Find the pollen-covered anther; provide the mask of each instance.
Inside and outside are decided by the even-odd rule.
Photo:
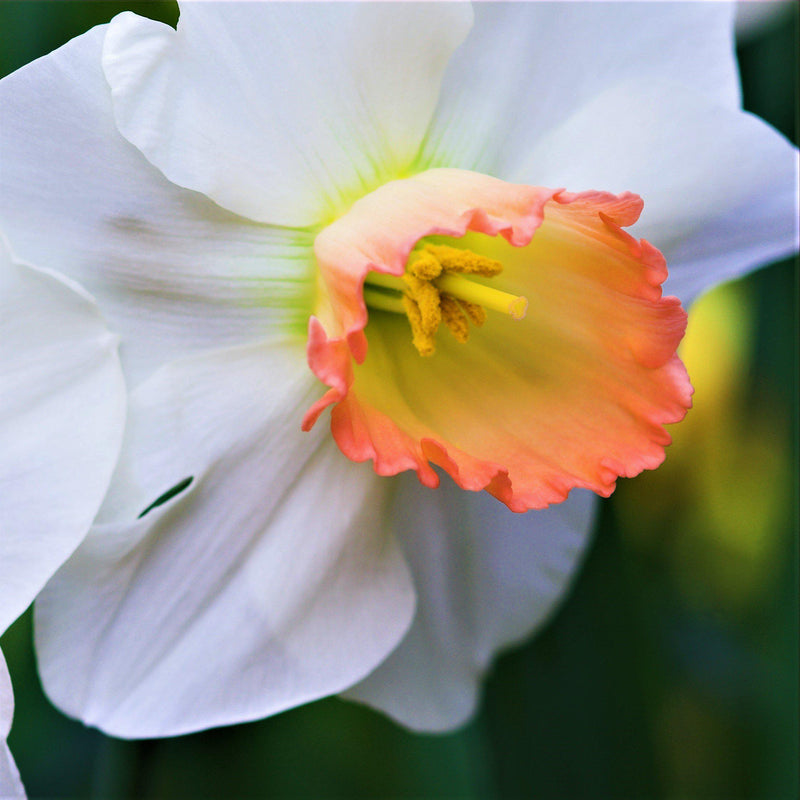
[[[481,327],[486,322],[486,311],[482,306],[459,298],[457,301],[459,305],[471,322],[477,327]]]
[[[431,284],[427,284],[436,294],[436,304],[431,303],[432,293],[421,293],[421,305],[410,292],[405,293],[402,298],[402,303],[412,331],[412,342],[420,355],[427,356],[433,355],[435,351],[435,345],[434,338],[442,318],[439,293]]]
[[[426,281],[432,281],[441,275],[443,268],[441,261],[430,251],[429,247],[418,251],[413,251],[409,257],[407,265],[407,275],[412,275],[421,280]]]
[[[446,294],[441,294],[441,306],[442,320],[459,343],[467,343],[469,336],[469,326],[467,317],[456,299]]]
[[[441,323],[445,324],[458,342],[467,343],[469,336],[469,323],[480,327],[486,320],[485,307],[508,314],[515,319],[523,319],[527,309],[527,298],[513,295],[471,280],[466,275],[492,278],[502,271],[502,263],[467,250],[444,245],[426,244],[410,253],[403,277],[397,277],[381,273],[371,273],[364,282],[364,301],[373,308],[386,311],[405,311],[412,331],[412,341],[420,355],[429,356],[435,354],[435,336]],[[402,307],[392,295],[377,291],[373,287],[402,292]]]
[[[422,253],[432,256],[441,265],[441,269],[446,273],[453,273],[479,275],[483,277],[494,277],[502,272],[503,268],[502,263],[494,259],[486,257],[465,249],[460,249],[444,245],[425,244]]]

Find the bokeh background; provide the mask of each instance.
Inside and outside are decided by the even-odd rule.
[[[797,343],[796,264],[789,260],[711,292],[694,305],[682,352],[696,388],[695,405],[686,421],[673,430],[674,443],[661,470],[625,482],[603,507],[594,542],[573,591],[547,628],[531,642],[500,657],[487,681],[481,711],[468,727],[444,737],[411,735],[370,710],[332,698],[263,721],[171,739],[136,742],[118,741],[62,716],[44,698],[36,673],[29,611],[4,635],[1,642],[14,682],[17,706],[10,742],[31,798],[374,797],[541,798],[545,800],[750,798],[794,800],[798,795]],[[745,105],[797,143],[797,5],[790,5],[742,34],[739,49]],[[177,8],[162,2],[1,2],[0,7],[0,74],[4,75],[126,8],[175,24]]]

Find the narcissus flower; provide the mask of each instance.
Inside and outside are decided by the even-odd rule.
[[[663,426],[684,416],[692,391],[675,351],[686,321],[679,301],[794,248],[794,151],[776,132],[740,111],[730,9],[717,4],[484,4],[473,10],[458,4],[188,4],[176,30],[126,13],[7,78],[1,89],[6,115],[1,223],[19,252],[66,272],[94,294],[122,341],[122,358],[131,388],[125,442],[110,491],[88,537],[36,602],[37,646],[44,686],[61,709],[117,735],[150,737],[256,718],[338,691],[382,709],[411,728],[442,730],[461,723],[474,709],[478,683],[497,649],[530,633],[548,616],[574,573],[592,520],[592,492],[609,495],[617,479],[660,464],[669,438]]]
[[[76,549],[101,504],[119,452],[124,428],[125,385],[116,349],[117,337],[109,332],[94,302],[78,287],[54,274],[15,262],[0,236],[0,482],[0,634],[24,611],[54,572]],[[24,796],[19,776],[5,742],[13,714],[13,696],[5,660],[0,652],[0,797]]]

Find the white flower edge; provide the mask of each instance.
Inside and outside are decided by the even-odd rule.
[[[654,83],[631,79],[603,92],[538,141],[509,177],[522,183],[535,178],[579,191],[600,186],[615,192],[634,191],[645,200],[643,215],[630,232],[658,246],[666,258],[670,274],[664,288],[688,306],[702,291],[796,252],[798,246],[797,149],[772,127],[753,115],[721,104],[701,93],[668,80]]]
[[[236,348],[187,359],[163,368],[131,394],[126,439],[115,478],[96,527],[40,595],[35,606],[35,639],[44,690],[61,710],[123,738],[161,736],[260,718],[347,688],[370,672],[400,642],[412,619],[415,600],[411,578],[399,547],[383,523],[389,486],[366,465],[346,461],[324,427],[303,435],[299,420],[319,389],[304,363],[302,342]],[[168,501],[163,495],[174,486],[179,488]]]
[[[421,164],[460,167],[490,174],[508,180],[533,144],[553,131],[598,95],[634,77],[653,85],[652,98],[658,99],[658,84],[666,80],[701,94],[710,101],[731,109],[739,107],[741,98],[733,38],[733,4],[722,2],[705,3],[689,2],[571,2],[535,3],[477,3],[471,34],[453,56],[444,77],[439,103],[424,143]],[[551,188],[611,190],[610,185],[574,186],[557,182]],[[532,185],[549,185],[532,175]]]
[[[103,66],[112,91],[115,118],[120,132],[175,184],[201,192],[225,208],[264,223],[297,226],[316,224],[353,201],[347,194],[388,180],[413,160],[435,107],[441,76],[454,49],[463,41],[472,23],[472,10],[467,3],[386,4],[378,3],[320,4],[312,8],[292,3],[239,4],[235,3],[198,4],[182,3],[177,30],[126,12],[111,21],[104,48]]]
[[[110,333],[94,301],[76,285],[57,275],[16,262],[0,236],[0,377],[4,385],[0,401],[0,485],[4,497],[0,519],[0,631],[4,630],[29,605],[46,581],[76,548],[89,529],[108,486],[122,440],[125,412],[125,386],[117,354],[117,337]]]
[[[466,723],[477,709],[482,681],[498,653],[544,626],[559,607],[577,573],[589,542],[598,498],[588,491],[574,490],[566,501],[543,511],[513,514],[486,493],[466,493],[446,479],[435,493],[420,486],[413,475],[402,475],[393,506],[393,526],[412,570],[418,599],[414,621],[400,645],[369,676],[342,695],[377,708],[414,731],[446,732]]]
[[[299,320],[310,281],[298,273],[298,252],[309,255],[313,237],[306,232],[258,225],[220,208],[206,197],[171,184],[115,129],[110,90],[102,70],[102,49],[107,26],[98,26],[0,81],[0,105],[3,109],[0,141],[3,163],[0,172],[0,226],[15,254],[26,263],[42,265],[69,277],[94,296],[111,330],[122,338],[121,358],[128,386],[134,387],[164,363],[215,348],[245,344],[292,326],[304,330],[308,317]]]
[[[0,234],[0,378],[4,387],[0,400],[0,485],[3,497],[0,524],[0,633],[28,606],[45,583],[76,548],[88,530],[106,491],[121,444],[125,412],[125,386],[117,354],[117,337],[110,334],[96,304],[81,288],[62,276],[17,262]],[[7,744],[14,708],[12,685],[4,657],[0,654],[0,797],[26,797],[20,776]]]
[[[505,178],[520,154],[600,92],[629,78],[633,62],[641,79],[654,82],[669,79],[734,108],[741,101],[733,49],[732,5],[726,3],[478,4],[472,12],[468,4],[330,4],[312,9],[301,4],[188,3],[182,4],[177,30],[128,13],[111,21],[102,59],[113,97],[115,118],[122,134],[174,183],[204,193],[226,208],[265,223],[303,226],[328,220],[359,195],[402,173],[439,165],[465,168]]]

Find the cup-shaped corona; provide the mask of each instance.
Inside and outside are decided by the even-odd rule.
[[[332,404],[332,432],[341,450],[354,461],[373,460],[377,473],[387,475],[414,468],[423,484],[437,486],[436,464],[466,490],[486,489],[517,512],[562,501],[573,487],[585,487],[607,497],[618,478],[660,465],[670,438],[663,425],[681,420],[690,404],[691,386],[676,351],[685,329],[686,315],[676,298],[662,296],[661,285],[668,274],[663,256],[647,242],[635,240],[621,229],[638,220],[643,202],[634,194],[580,193],[511,184],[480,174],[457,170],[434,170],[381,186],[320,233],[314,245],[320,278],[319,305],[309,327],[308,359],[312,371],[331,388],[307,413],[303,427],[310,428],[324,408]]]

